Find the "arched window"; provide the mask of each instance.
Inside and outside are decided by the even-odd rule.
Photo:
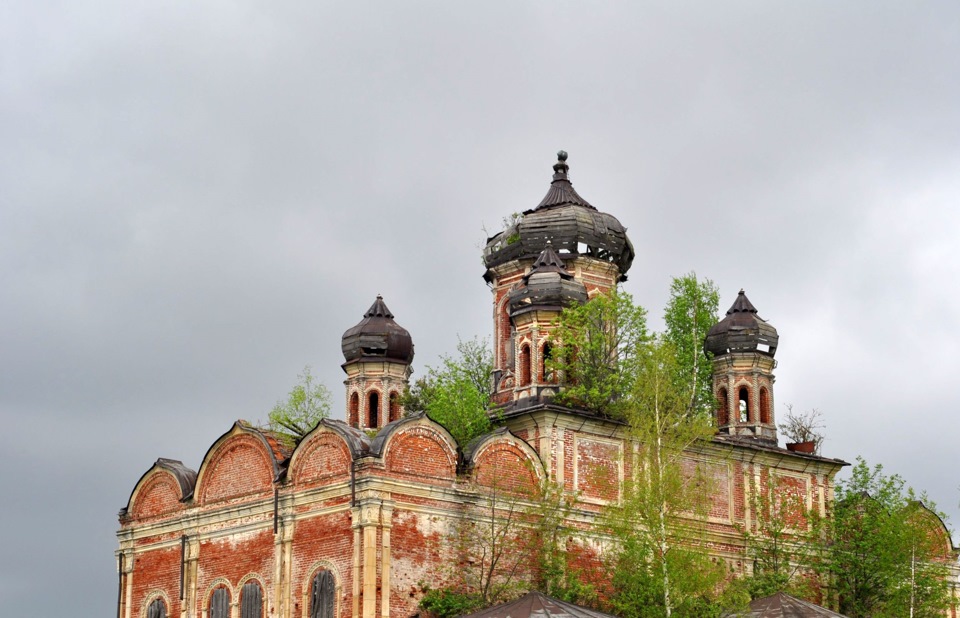
[[[147,618],[167,618],[167,610],[165,602],[162,598],[156,598],[149,604],[147,611]]]
[[[760,414],[760,422],[763,424],[772,424],[769,401],[769,394],[766,388],[761,387],[759,394]]]
[[[400,419],[400,397],[398,393],[394,391],[389,395],[389,421],[391,422]]]
[[[379,428],[380,406],[379,393],[375,391],[369,392],[368,405],[368,428]]]
[[[553,348],[549,342],[545,342],[542,347],[541,362],[541,382],[555,382],[556,378],[555,373],[550,366],[552,360]]]
[[[230,597],[228,589],[222,586],[215,589],[211,594],[208,615],[209,618],[230,618]]]
[[[355,392],[350,396],[349,415],[349,425],[357,429],[359,426],[359,395]]]
[[[243,585],[241,592],[241,607],[240,618],[262,618],[263,608],[263,598],[262,589],[258,581],[252,580]]]
[[[519,386],[526,386],[530,384],[531,378],[531,358],[530,347],[528,344],[524,344],[521,348],[519,362],[520,362],[519,375]]]
[[[749,422],[749,392],[746,386],[739,388],[738,398],[739,402],[739,423],[745,423]]]
[[[726,426],[729,422],[729,404],[727,394],[727,389],[722,387],[717,394],[718,404],[718,410],[717,419],[718,427]]]
[[[319,570],[315,576],[312,583],[309,618],[334,618],[335,604],[335,584],[333,576],[331,572],[327,570]]]

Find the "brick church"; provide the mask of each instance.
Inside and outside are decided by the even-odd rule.
[[[610,290],[625,278],[635,254],[625,229],[615,217],[600,211],[576,193],[569,179],[565,153],[560,153],[546,197],[505,230],[489,240],[484,250],[485,278],[492,290],[494,372],[492,377],[493,401],[499,406],[498,429],[466,445],[457,443],[445,428],[424,415],[405,415],[401,403],[414,355],[413,340],[380,297],[342,339],[346,393],[345,420],[323,420],[291,450],[265,430],[237,421],[210,446],[196,472],[177,461],[161,458],[138,480],[120,515],[118,617],[125,618],[209,617],[214,618],[405,618],[416,614],[425,583],[437,585],[449,556],[437,548],[458,519],[482,498],[482,488],[497,479],[534,487],[550,480],[577,499],[574,517],[583,533],[568,542],[569,556],[594,556],[603,549],[589,529],[601,506],[617,497],[631,443],[622,436],[622,425],[605,418],[551,402],[561,384],[545,366],[551,332],[562,308]],[[774,372],[778,334],[741,292],[724,319],[712,328],[705,344],[713,356],[717,435],[688,454],[714,481],[705,527],[711,551],[737,573],[749,568],[743,531],[756,525],[750,497],[774,484],[822,514],[831,499],[833,478],[845,462],[780,447],[774,411]]]

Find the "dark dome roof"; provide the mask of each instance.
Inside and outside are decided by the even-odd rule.
[[[342,351],[347,363],[365,360],[387,360],[409,364],[414,358],[414,346],[409,332],[397,324],[379,294],[376,300],[358,324],[345,332],[342,338]]]
[[[757,310],[745,295],[744,291],[740,290],[737,299],[726,313],[726,317],[708,330],[703,349],[717,356],[733,352],[758,352],[771,356],[775,355],[778,342],[778,335],[775,328],[757,315]]]
[[[536,208],[524,212],[517,222],[488,240],[484,250],[484,262],[488,269],[515,259],[536,258],[549,242],[560,255],[585,255],[617,264],[622,280],[631,266],[635,253],[624,228],[615,217],[597,210],[575,191],[567,176],[567,154],[561,150],[555,165],[553,180],[547,194]],[[484,278],[490,279],[489,272]]]
[[[574,278],[565,268],[563,262],[548,241],[547,245],[535,262],[533,268],[523,279],[522,284],[509,293],[510,314],[514,315],[533,309],[549,308],[558,310],[564,307],[587,302],[588,296],[585,286]]]

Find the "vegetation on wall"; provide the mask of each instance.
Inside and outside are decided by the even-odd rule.
[[[403,404],[407,414],[426,412],[429,417],[444,426],[462,447],[473,439],[489,431],[492,427],[489,415],[490,399],[490,376],[493,368],[492,353],[488,340],[476,338],[458,342],[456,356],[442,356],[439,367],[428,367],[426,375],[413,383],[404,395]]]

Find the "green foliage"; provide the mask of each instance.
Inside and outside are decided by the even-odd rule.
[[[594,411],[616,418],[624,418],[629,407],[628,396],[635,380],[638,354],[648,339],[645,309],[634,304],[631,295],[621,291],[614,291],[607,294],[596,296],[585,304],[564,309],[554,333],[557,345],[548,363],[548,369],[561,372],[565,379],[565,387],[557,397],[557,403]]]
[[[716,285],[709,279],[698,280],[696,273],[692,272],[683,276],[673,278],[670,290],[670,298],[664,312],[664,319],[666,326],[665,336],[675,349],[678,359],[678,381],[689,386],[691,394],[689,405],[691,410],[706,417],[710,417],[715,406],[712,388],[712,367],[708,355],[704,350],[704,340],[709,328],[718,321],[719,292]]]
[[[712,560],[701,540],[700,524],[705,518],[712,482],[697,463],[684,455],[693,444],[712,435],[713,430],[706,418],[690,412],[689,403],[693,385],[677,380],[679,359],[672,343],[665,335],[640,344],[635,352],[634,370],[624,409],[630,437],[640,445],[630,466],[631,472],[624,481],[621,500],[607,507],[604,521],[615,542],[610,565],[613,588],[611,602],[618,614],[626,617],[697,616],[719,615],[723,606],[718,595],[727,574],[726,569]]]
[[[420,602],[420,608],[435,618],[451,618],[473,612],[483,607],[482,599],[477,594],[460,592],[447,588],[441,588],[433,589],[426,586],[424,594]]]
[[[766,493],[756,490],[751,501],[751,508],[756,518],[756,529],[744,531],[748,554],[753,560],[753,576],[743,580],[752,598],[760,598],[783,591],[796,597],[815,600],[809,577],[813,568],[819,539],[807,523],[813,519],[813,514],[807,511],[802,497],[780,487],[770,478]]]
[[[329,416],[331,405],[331,393],[322,383],[316,382],[308,365],[298,377],[299,381],[289,393],[286,401],[279,401],[268,414],[268,428],[289,446],[294,445],[313,429],[320,420]]]
[[[552,482],[547,482],[536,497],[528,513],[533,523],[531,533],[534,558],[537,565],[532,588],[550,596],[572,603],[591,605],[597,602],[597,594],[592,586],[582,581],[581,573],[570,565],[567,552],[567,542],[573,532],[567,525],[574,513],[578,496],[566,492],[562,486]]]
[[[492,427],[488,411],[490,404],[490,377],[492,370],[492,353],[486,340],[474,339],[457,343],[457,357],[443,356],[439,368],[428,367],[426,376],[416,381],[404,396],[403,404],[407,413],[426,412],[428,416],[445,427],[460,445],[465,445],[476,437],[489,431]]]
[[[820,522],[825,541],[825,558],[819,569],[832,584],[832,593],[840,612],[853,618],[888,618],[911,615],[915,618],[941,616],[950,596],[944,564],[935,561],[938,522],[916,501],[917,497],[899,475],[885,476],[880,465],[871,467],[859,457],[850,479],[837,483],[835,508],[832,518]]]

